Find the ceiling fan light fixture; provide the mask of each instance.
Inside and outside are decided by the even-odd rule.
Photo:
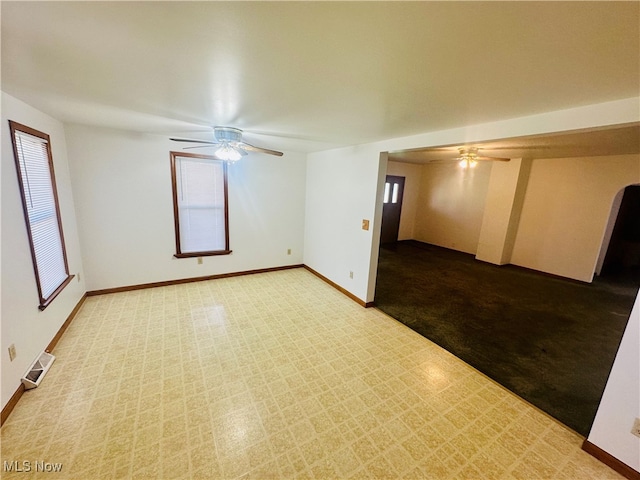
[[[215,151],[214,155],[221,160],[230,162],[234,162],[238,160],[242,157],[242,154],[235,148],[226,143],[224,143]]]
[[[470,158],[461,158],[459,162],[459,166],[464,169],[470,168],[474,168],[476,167],[478,162],[477,161]]]
[[[478,149],[474,147],[469,148],[460,148],[459,151],[460,155],[458,158],[459,162],[459,166],[464,169],[473,168],[477,165]]]

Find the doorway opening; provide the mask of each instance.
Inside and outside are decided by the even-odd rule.
[[[640,185],[630,185],[625,188],[622,197],[600,273],[600,277],[618,281],[625,284],[640,286],[640,220]],[[616,214],[612,210],[612,215]]]

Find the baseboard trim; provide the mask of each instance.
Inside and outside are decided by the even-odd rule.
[[[626,478],[630,480],[640,480],[640,473],[602,449],[585,439],[582,445],[582,449]]]
[[[291,265],[258,269],[197,277],[192,277],[188,278],[132,285],[119,287],[87,291],[85,296],[95,296],[107,294],[127,292],[136,290],[177,285],[187,283],[197,282],[255,274],[272,272],[291,269],[304,268],[365,308],[375,307],[374,302],[365,302],[353,294],[305,264],[299,264]]]
[[[321,274],[310,267],[306,265],[303,265],[304,268],[345,295],[360,305],[366,308],[373,307],[375,302],[366,302],[361,299],[342,287]]]
[[[24,384],[21,383],[19,387],[5,406],[2,410],[0,416],[0,426],[2,426],[5,422],[15,407],[25,391]]]
[[[44,350],[50,353],[56,345],[84,303],[88,295],[85,293],[73,309],[63,324]],[[0,426],[2,426],[5,422],[15,407],[25,391],[25,386],[21,383],[17,390],[12,396],[0,413]]]
[[[46,352],[51,353],[72,321],[75,317],[87,298],[87,294],[85,293],[80,300],[76,305],[66,320],[53,338],[48,345],[45,350]]]
[[[217,279],[271,272],[299,268],[303,268],[302,264],[291,265],[259,269],[204,276],[149,283],[132,285],[127,286],[87,291],[87,296],[93,296],[131,291],[152,288],[169,286]]]

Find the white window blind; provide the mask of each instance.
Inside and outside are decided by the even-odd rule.
[[[28,231],[30,236],[34,265],[40,298],[41,308],[45,307],[50,298],[69,277],[55,190],[53,168],[50,158],[47,136],[39,137],[17,129],[16,124],[12,124],[14,148]]]
[[[178,254],[224,252],[228,251],[227,219],[225,183],[225,165],[223,161],[213,159],[176,155],[174,159],[175,177],[175,196],[178,219],[177,224],[179,240]]]

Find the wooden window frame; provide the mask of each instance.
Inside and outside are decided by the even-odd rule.
[[[54,166],[49,135],[22,124],[9,120],[9,124],[16,168],[23,209],[23,213],[28,236],[34,271],[39,297],[39,309],[44,310],[74,278],[74,275],[69,275],[69,270],[65,243],[59,205],[55,176]],[[41,282],[40,269],[37,261],[35,245],[34,246],[32,226],[28,213],[28,206],[27,197],[24,187],[24,181],[22,168],[20,164],[20,157],[16,140],[15,132],[21,132],[43,140],[45,141],[51,184],[52,194],[54,202],[56,221],[60,238],[65,274],[65,278],[57,288],[45,298],[43,295]]]
[[[222,255],[227,255],[232,253],[229,247],[229,225],[228,202],[228,181],[227,162],[221,160],[213,156],[198,154],[170,151],[172,191],[173,204],[176,252],[173,257],[180,258],[187,258]],[[211,160],[211,161],[222,162],[223,168],[223,182],[225,238],[225,248],[221,250],[209,251],[187,252],[182,252],[180,238],[180,228],[178,198],[178,191],[176,167],[176,157],[182,157]]]

